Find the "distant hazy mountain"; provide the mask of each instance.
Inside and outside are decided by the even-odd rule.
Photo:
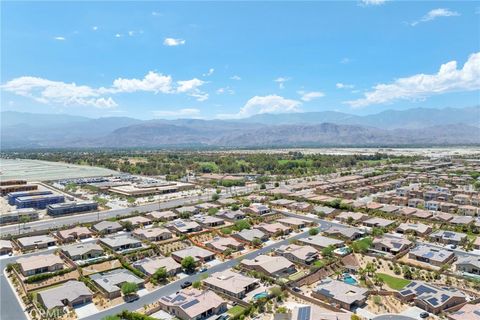
[[[206,120],[190,119],[168,120],[150,120],[146,121],[123,117],[108,117],[96,119],[65,115],[54,115],[7,112],[1,112],[1,147],[5,149],[14,148],[57,147],[61,148],[102,147],[142,147],[187,146],[255,147],[262,146],[368,146],[480,144],[480,106],[468,108],[456,109],[452,108],[440,109],[430,109],[420,108],[401,111],[390,110],[367,116],[357,116],[333,111],[286,114],[263,114],[240,120]]]

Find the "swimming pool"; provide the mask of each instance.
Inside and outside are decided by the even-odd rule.
[[[266,292],[260,292],[262,293],[258,293],[253,296],[253,299],[256,300],[263,298],[267,298],[268,297],[268,293]]]
[[[344,274],[343,279],[344,283],[346,283],[352,285],[357,285],[358,283],[356,279],[354,278],[349,274]]]

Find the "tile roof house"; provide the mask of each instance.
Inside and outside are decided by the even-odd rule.
[[[312,263],[319,258],[319,253],[314,247],[307,245],[301,246],[294,244],[290,244],[288,245],[284,245],[275,250],[275,253],[282,256],[295,263],[300,263],[308,265]]]
[[[290,233],[291,232],[291,228],[280,223],[276,222],[277,223],[261,223],[256,226],[256,228],[267,234],[271,236],[276,235],[285,235]]]
[[[180,272],[181,272],[182,266],[171,257],[155,257],[153,258],[145,258],[137,261],[133,263],[133,266],[149,276],[153,275],[157,270],[161,268],[165,268],[165,270],[169,276],[173,276]]]
[[[336,226],[332,226],[323,233],[326,235],[351,240],[355,240],[361,238],[364,234],[364,232],[359,229],[345,226],[345,227]]]
[[[103,251],[102,247],[97,244],[93,243],[81,243],[77,244],[72,244],[61,248],[62,252],[73,261],[82,260],[86,260],[99,257],[104,255],[104,251]]]
[[[153,220],[165,221],[169,221],[173,220],[177,218],[177,214],[175,212],[168,210],[166,211],[153,211],[149,213],[146,214],[146,218],[147,217]]]
[[[57,287],[38,292],[37,294],[38,300],[47,310],[58,308],[64,308],[65,306],[74,307],[88,303],[92,302],[93,295],[89,288],[82,282],[78,281],[71,280]]]
[[[336,280],[329,278],[327,278],[320,281],[317,286],[312,292],[312,297],[326,301],[331,304],[335,304],[346,310],[351,310],[357,307],[364,305],[368,295],[368,291],[367,289],[352,285]]]
[[[249,242],[251,243],[256,238],[260,239],[261,241],[265,241],[269,238],[268,237],[265,233],[257,229],[245,229],[237,233],[232,234],[231,236],[241,241]]]
[[[108,234],[117,232],[123,230],[123,228],[121,224],[115,221],[101,221],[93,226],[94,230],[100,233],[104,233]]]
[[[270,213],[271,211],[269,207],[263,204],[259,203],[252,203],[249,207],[245,209],[247,211],[253,214],[258,215],[264,215]]]
[[[122,284],[129,282],[130,283],[136,283],[140,289],[144,286],[144,280],[140,278],[135,275],[130,271],[125,269],[115,269],[107,272],[90,275],[91,280],[98,286],[106,297],[110,299],[116,298],[121,296],[121,288]]]
[[[137,229],[132,232],[133,236],[139,239],[142,239],[154,242],[157,241],[161,241],[165,240],[170,239],[173,237],[172,233],[167,229],[159,227],[152,227],[154,228],[142,229]]]
[[[459,290],[449,287],[437,287],[421,281],[412,281],[411,283],[398,292],[397,297],[405,302],[414,301],[416,306],[429,312],[436,314],[444,310],[460,304],[466,301],[465,295]]]
[[[385,228],[395,224],[395,221],[381,218],[375,217],[373,218],[371,218],[364,221],[363,222],[364,225],[370,227],[374,227]]]
[[[47,248],[56,245],[56,240],[54,237],[47,235],[39,235],[37,236],[32,236],[19,238],[18,237],[17,242],[22,250],[29,250]]]
[[[148,218],[143,216],[132,216],[134,217],[130,217],[119,220],[120,223],[131,223],[134,227],[150,225],[153,221]]]
[[[466,240],[468,235],[461,233],[451,231],[439,230],[429,235],[429,238],[431,241],[438,242],[446,244],[453,244],[457,245]]]
[[[447,314],[447,318],[451,320],[480,320],[480,303],[476,303],[478,304],[467,304],[458,310],[450,314]]]
[[[205,246],[214,250],[216,250],[223,253],[227,250],[239,251],[244,249],[244,245],[240,242],[230,237],[216,237],[211,240],[205,242]]]
[[[164,225],[168,228],[177,234],[183,234],[200,231],[202,230],[202,228],[197,222],[193,221],[180,219],[176,219],[176,220],[170,222]]]
[[[241,266],[245,268],[250,270],[254,270],[275,277],[280,277],[287,276],[291,274],[296,272],[295,265],[287,259],[281,256],[276,256],[260,255],[252,259],[243,259],[241,262]]]
[[[299,229],[304,228],[310,225],[312,225],[312,222],[308,220],[301,219],[292,217],[289,217],[285,218],[277,219],[276,221],[294,229]]]
[[[317,250],[321,250],[327,247],[332,246],[336,248],[338,248],[344,246],[344,241],[327,237],[320,235],[316,235],[314,236],[310,236],[306,238],[299,239],[298,241],[303,244],[310,245],[317,249]]]
[[[402,238],[390,237],[385,236],[383,237],[374,239],[372,244],[374,250],[381,252],[390,253],[388,254],[396,255],[412,246],[412,242],[406,239]]]
[[[455,256],[453,252],[447,250],[439,249],[424,245],[420,245],[410,250],[409,254],[409,258],[412,259],[439,267],[453,260]]]
[[[356,222],[364,220],[368,217],[367,215],[359,212],[344,211],[346,212],[342,212],[335,217],[335,219],[344,222],[351,221]]]
[[[456,271],[468,273],[473,274],[480,275],[480,257],[478,256],[471,255],[467,256],[459,257],[455,264],[455,267]]]
[[[136,249],[142,247],[142,242],[128,235],[120,235],[118,236],[113,236],[104,238],[100,238],[99,241],[102,244],[115,251],[123,251],[127,250]]]
[[[162,310],[163,310],[182,320],[196,320],[208,318],[214,315],[224,313],[227,309],[227,302],[215,293],[209,290],[202,291],[195,289],[185,289],[171,295],[161,297],[158,301]]]
[[[409,233],[413,234],[417,236],[424,236],[431,232],[432,230],[433,229],[429,226],[421,223],[402,223],[396,228],[396,232],[399,233],[404,234]]]
[[[246,217],[246,214],[240,210],[232,211],[234,210],[220,210],[222,211],[218,211],[215,215],[220,218],[230,221],[235,221],[243,219]]]
[[[67,242],[71,242],[76,240],[89,238],[92,236],[92,232],[86,227],[82,227],[78,226],[76,227],[64,230],[57,231],[57,235],[62,241]]]
[[[226,271],[213,273],[210,277],[206,278],[203,282],[205,286],[215,291],[234,297],[238,299],[243,299],[246,295],[249,292],[255,288],[259,285],[260,280],[255,278],[249,277],[233,271],[231,270],[224,270]]]
[[[12,243],[8,240],[1,240],[0,238],[0,255],[3,255],[11,253],[13,251],[13,247]]]
[[[225,221],[219,217],[206,215],[202,214],[197,214],[199,215],[194,215],[191,219],[197,222],[202,226],[205,227],[214,227],[222,225],[226,224],[225,223]]]
[[[449,221],[451,224],[458,225],[467,225],[475,221],[474,217],[470,216],[460,216],[456,215]]]
[[[38,274],[49,272],[53,272],[64,269],[64,263],[62,259],[58,256],[53,254],[46,254],[44,255],[37,255],[26,257],[22,257],[17,260],[18,265],[19,263],[21,273],[26,277]]]
[[[197,246],[192,246],[187,248],[173,252],[171,253],[171,257],[180,263],[185,258],[189,256],[193,258],[196,262],[205,262],[213,260],[215,257],[215,253]]]

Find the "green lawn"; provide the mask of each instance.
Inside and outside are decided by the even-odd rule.
[[[321,260],[317,260],[313,262],[313,266],[320,268],[322,268],[326,263],[325,261],[320,259]]]
[[[395,277],[385,274],[381,273],[377,273],[377,274],[380,278],[384,280],[385,284],[392,289],[396,290],[400,290],[402,289],[409,284],[412,281],[404,279]]]
[[[245,308],[239,305],[236,305],[229,309],[227,312],[232,318],[234,318],[244,313],[245,309]]]
[[[297,280],[302,277],[305,276],[306,273],[304,271],[300,271],[298,272],[297,272],[289,276],[288,278],[290,281],[294,281]]]

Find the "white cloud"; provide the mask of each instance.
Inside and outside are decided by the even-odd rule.
[[[429,96],[441,94],[449,92],[472,91],[480,89],[480,52],[471,54],[461,69],[457,69],[457,61],[451,61],[441,65],[437,74],[418,74],[408,77],[398,79],[389,84],[379,84],[374,86],[372,91],[365,93],[363,98],[345,102],[353,107],[363,107],[374,104],[388,103],[397,100],[409,100],[422,99]]]
[[[350,89],[354,88],[354,85],[341,83],[336,83],[336,88],[339,89]]]
[[[128,31],[128,35],[130,36],[134,36],[135,35],[135,31]]]
[[[233,76],[229,78],[232,80],[236,80],[237,81],[241,80],[241,77],[237,75],[233,75]]]
[[[351,62],[351,59],[346,57],[344,59],[343,57],[340,61],[341,64],[347,64]]]
[[[154,116],[159,117],[194,117],[199,115],[200,114],[200,110],[195,108],[183,108],[185,109],[173,110],[159,110],[153,111]]]
[[[117,33],[116,35],[115,33],[115,37],[118,38],[122,37],[122,34]]]
[[[205,77],[210,76],[214,73],[215,69],[214,68],[210,68],[207,72],[202,75]]]
[[[185,40],[181,39],[169,38],[165,38],[163,44],[166,46],[176,46],[183,45],[187,42]]]
[[[98,26],[93,26],[92,29],[93,31],[97,31],[98,30]]]
[[[190,96],[194,97],[199,101],[204,101],[208,99],[209,95],[206,93],[201,91],[199,88],[200,87],[206,83],[205,81],[196,78],[189,80],[177,81],[178,86],[176,90],[179,93],[185,93]]]
[[[318,91],[307,92],[303,91],[298,91],[298,95],[299,93],[301,96],[300,100],[307,102],[317,98],[323,97],[326,95],[322,92]]]
[[[361,0],[361,2],[362,4],[367,6],[371,5],[373,6],[382,5],[388,1],[386,0]]]
[[[157,93],[171,93],[173,89],[172,88],[172,76],[164,75],[151,71],[142,79],[129,79],[119,78],[113,81],[113,89],[117,92],[124,92],[147,91]]]
[[[114,80],[111,86],[95,88],[83,85],[77,85],[74,83],[67,83],[35,77],[26,76],[13,79],[0,86],[1,89],[15,94],[33,99],[41,103],[47,104],[78,105],[92,106],[100,108],[109,108],[117,106],[117,103],[107,95],[122,93],[145,92],[149,92],[165,94],[185,94],[193,97],[200,101],[205,101],[210,96],[199,88],[207,82],[195,78],[188,80],[174,82],[170,75],[164,75],[156,72],[150,71],[142,79],[130,78],[118,78]]]
[[[282,89],[286,88],[285,87],[285,82],[289,81],[291,79],[287,77],[279,77],[273,80],[273,81],[279,84],[279,88]]]
[[[14,79],[1,86],[6,91],[11,92],[21,96],[28,97],[38,102],[46,104],[51,103],[66,105],[78,105],[91,106],[101,108],[109,108],[117,106],[114,100],[110,97],[101,97],[101,93],[97,90],[88,86],[80,86],[73,83],[66,83],[58,81],[53,81],[41,78],[25,76]]]
[[[151,12],[152,16],[162,16],[163,14],[161,12],[155,11],[153,11]]]
[[[65,37],[61,36],[57,36],[53,38],[55,39],[53,40],[64,41],[67,39]]]
[[[461,15],[458,12],[449,10],[450,9],[442,8],[438,8],[430,11],[419,20],[411,22],[410,24],[411,26],[415,26],[419,24],[419,23],[431,21],[437,19],[435,18],[444,17],[448,17],[457,16]]]
[[[216,90],[216,93],[219,94],[228,94],[232,95],[235,94],[235,91],[229,87],[227,86],[228,87],[223,87]]]
[[[300,110],[301,102],[296,100],[288,99],[281,96],[275,95],[269,95],[265,96],[255,96],[248,100],[246,104],[242,107],[238,113],[234,114],[220,114],[216,117],[221,118],[243,118],[251,116],[256,114],[273,113],[280,113],[299,112]]]

